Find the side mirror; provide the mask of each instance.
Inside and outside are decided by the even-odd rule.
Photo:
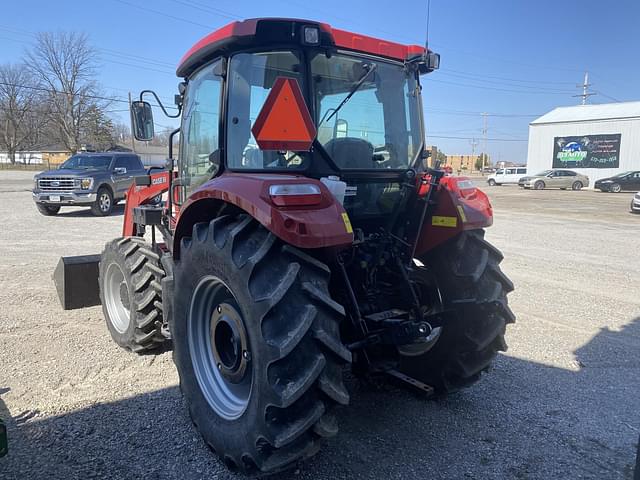
[[[127,173],[127,169],[123,167],[118,167],[114,168],[114,173],[117,174],[125,174]]]
[[[131,103],[131,118],[133,129],[133,134],[135,139],[141,141],[149,141],[153,139],[154,133],[154,125],[151,105],[147,102],[143,101],[135,101]]]

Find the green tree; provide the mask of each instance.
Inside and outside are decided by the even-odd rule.
[[[474,167],[475,165],[475,170],[480,171],[482,170],[483,166],[483,159],[484,161],[484,167],[487,168],[491,166],[491,164],[490,159],[488,155],[484,153],[482,153],[476,158],[475,162]]]

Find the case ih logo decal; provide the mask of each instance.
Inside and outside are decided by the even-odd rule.
[[[153,184],[151,185],[156,185],[166,183],[166,179],[165,176],[160,176],[162,177],[153,178],[151,183]]]
[[[553,168],[617,168],[619,165],[619,157],[621,134],[605,134],[601,135],[588,135],[577,137],[554,137],[554,147]]]

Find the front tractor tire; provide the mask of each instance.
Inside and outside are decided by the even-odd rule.
[[[328,287],[330,272],[327,266],[305,253],[282,242],[247,214],[221,216],[208,223],[198,223],[193,228],[192,237],[182,239],[180,257],[175,266],[175,312],[170,321],[174,345],[174,359],[180,378],[180,383],[192,420],[206,442],[220,457],[229,468],[251,474],[276,472],[294,466],[296,462],[312,455],[319,449],[321,439],[337,434],[337,423],[330,411],[335,404],[348,405],[349,397],[342,380],[342,366],[351,361],[351,353],[340,343],[339,324],[344,316],[344,309],[330,298]]]
[[[516,320],[507,303],[507,293],[513,290],[513,284],[500,269],[499,264],[504,256],[484,239],[484,232],[479,230],[464,232],[421,259],[425,270],[437,282],[444,310],[454,310],[455,316],[443,325],[438,339],[433,348],[420,356],[401,356],[401,371],[433,387],[437,396],[455,392],[476,382],[484,371],[488,370],[498,351],[506,351],[507,347],[504,337],[506,325]]]
[[[135,237],[117,238],[106,244],[99,265],[99,282],[101,302],[108,329],[114,341],[120,346],[133,352],[140,353],[158,348],[167,339],[162,333],[163,319],[161,297],[161,280],[165,275],[158,256],[142,238]]]

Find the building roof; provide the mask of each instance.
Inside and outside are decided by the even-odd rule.
[[[557,123],[621,119],[640,118],[640,101],[626,102],[586,105],[580,105],[565,107],[559,107],[532,121],[530,125]]]

